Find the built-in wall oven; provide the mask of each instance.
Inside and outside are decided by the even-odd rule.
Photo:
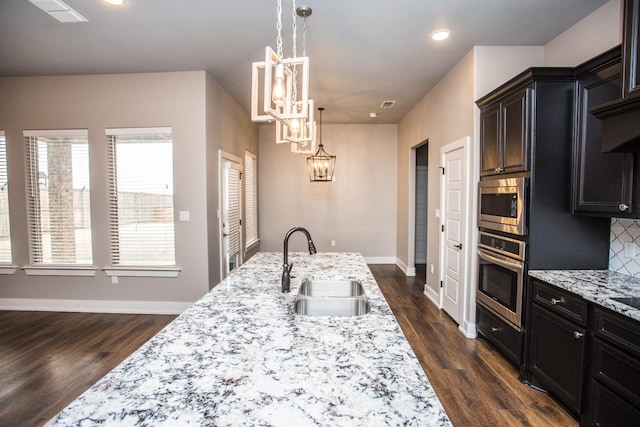
[[[527,235],[527,197],[529,182],[529,178],[525,176],[505,178],[486,179],[479,182],[479,201],[478,205],[479,213],[479,227],[517,235]]]
[[[519,330],[522,325],[523,293],[525,278],[525,242],[480,230],[478,240],[478,267],[479,279],[476,297],[478,303],[503,319],[513,328]]]

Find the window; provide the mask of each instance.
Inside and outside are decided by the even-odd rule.
[[[6,142],[4,131],[0,131],[0,264],[10,264],[12,261],[10,232],[9,214],[8,199],[8,174],[7,165]]]
[[[92,265],[91,216],[90,205],[89,154],[88,135],[87,130],[47,130],[45,131],[24,131],[26,154],[26,166],[27,206],[30,258],[32,265],[76,265]]]
[[[111,262],[113,266],[143,267],[148,266],[175,266],[173,186],[173,148],[171,128],[144,128],[140,129],[107,129],[108,151],[110,239]]]
[[[257,179],[257,163],[255,155],[245,150],[245,214],[246,248],[248,248],[259,241],[258,234],[257,199],[257,187],[256,183]]]

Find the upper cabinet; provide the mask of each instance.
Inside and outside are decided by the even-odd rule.
[[[528,132],[530,105],[530,88],[526,87],[513,92],[509,91],[483,107],[479,102],[481,109],[481,176],[524,171],[528,170],[528,156],[529,136]]]
[[[494,175],[531,172],[532,162],[551,167],[557,163],[556,159],[565,155],[564,150],[570,152],[571,126],[575,84],[574,69],[565,67],[533,67],[524,71],[480,99],[476,103],[480,109],[480,173],[483,178]]]
[[[620,98],[623,81],[620,48],[615,48],[578,67],[576,71],[578,83],[576,117],[576,128],[574,146],[573,213],[578,214],[624,217],[638,217],[636,172],[637,164],[634,153],[602,153],[603,123],[592,112],[593,108]]]

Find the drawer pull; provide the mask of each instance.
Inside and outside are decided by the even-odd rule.
[[[573,335],[575,339],[578,339],[584,336],[584,333],[581,333],[577,331],[574,331]]]
[[[565,301],[563,297],[562,297],[558,299],[552,297],[550,301],[552,305],[563,304]]]
[[[492,327],[491,328],[491,332],[495,333],[496,332],[500,331],[500,328]]]

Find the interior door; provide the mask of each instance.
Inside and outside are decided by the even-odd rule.
[[[221,220],[221,275],[223,280],[226,277],[242,263],[242,219],[241,215],[242,209],[242,187],[241,183],[242,175],[242,167],[238,159],[221,158]]]
[[[442,231],[441,258],[442,266],[441,270],[442,284],[441,295],[442,307],[456,322],[460,323],[463,304],[464,291],[466,272],[466,252],[463,247],[467,240],[466,235],[466,170],[465,147],[454,143],[446,146],[441,150],[443,170],[441,194],[443,210],[442,219]]]

